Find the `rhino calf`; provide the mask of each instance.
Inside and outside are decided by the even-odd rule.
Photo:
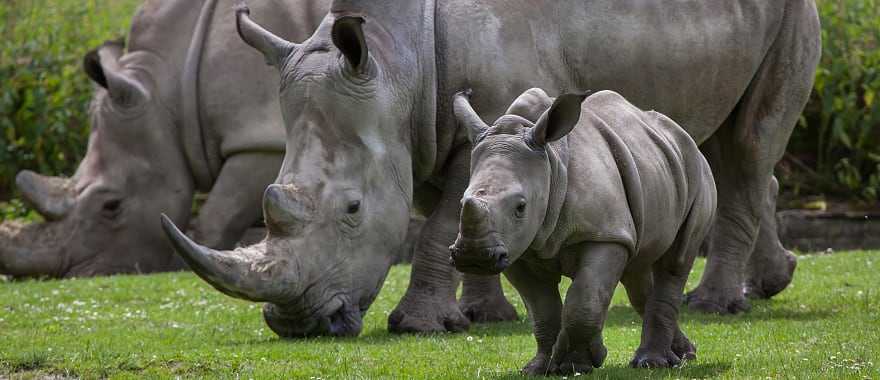
[[[615,92],[603,91],[590,96],[565,94],[554,101],[541,90],[531,89],[522,94],[491,127],[483,123],[472,108],[466,92],[455,95],[454,111],[459,124],[466,127],[473,146],[470,181],[462,201],[459,234],[450,249],[452,262],[461,272],[483,274],[504,273],[524,299],[532,319],[538,347],[536,356],[522,369],[527,375],[585,373],[602,364],[607,352],[602,340],[602,328],[617,282],[623,282],[633,306],[644,319],[641,344],[630,364],[635,367],[667,367],[695,357],[695,348],[677,325],[678,308],[692,264],[713,220],[716,207],[716,191],[710,167],[691,137],[666,115],[640,110]],[[562,275],[573,278],[563,304],[560,298],[558,284]]]

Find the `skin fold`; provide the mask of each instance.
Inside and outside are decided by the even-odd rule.
[[[456,95],[453,108],[459,123],[469,129],[468,136],[474,146],[471,159],[471,180],[464,194],[458,236],[450,251],[455,267],[461,271],[484,274],[503,272],[522,295],[533,321],[538,351],[522,372],[531,375],[586,373],[602,365],[607,353],[601,336],[611,298],[618,283],[623,281],[633,306],[643,318],[642,342],[630,364],[635,367],[669,367],[695,357],[696,350],[678,326],[677,317],[687,276],[713,221],[716,207],[716,192],[710,166],[686,132],[663,114],[641,111],[615,92],[603,91],[590,96],[566,94],[553,101],[541,89],[529,89],[491,127],[483,123],[464,94]],[[558,291],[560,276],[572,277],[572,283],[563,302]]]

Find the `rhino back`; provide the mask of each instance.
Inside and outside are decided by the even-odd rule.
[[[451,99],[451,94],[463,88],[474,89],[474,106],[485,120],[492,120],[503,112],[507,102],[530,87],[544,88],[553,96],[563,91],[612,89],[620,93],[639,107],[656,109],[677,120],[699,143],[707,138],[727,117],[745,90],[777,34],[784,10],[781,2],[758,0],[659,1],[635,0],[569,0],[546,2],[523,0],[454,0],[440,3],[437,18],[438,79],[440,99]],[[455,123],[445,116],[450,105],[439,102],[440,127],[453,128]]]
[[[254,151],[264,151],[283,153],[285,148],[285,132],[279,102],[279,74],[277,69],[267,65],[260,53],[243,42],[237,34],[232,0],[220,0],[213,15],[200,68],[199,94],[206,149],[209,156],[223,159],[235,153]],[[329,10],[330,0],[263,0],[248,2],[253,18],[263,26],[289,41],[302,42],[312,34]]]
[[[683,129],[670,119],[658,113],[640,110],[618,94],[610,91],[603,91],[591,96],[583,103],[581,121],[568,138],[570,148],[568,197],[565,204],[572,216],[569,221],[580,226],[571,230],[582,230],[580,238],[615,234],[629,244],[634,253],[646,252],[663,253],[673,242],[698,192],[702,190],[705,163],[696,145]]]

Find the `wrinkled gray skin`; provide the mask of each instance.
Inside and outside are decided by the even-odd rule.
[[[454,113],[472,141],[471,178],[463,198],[458,238],[450,249],[455,268],[467,273],[504,273],[523,297],[533,321],[538,351],[522,372],[531,375],[586,373],[602,365],[607,352],[601,335],[610,301],[618,282],[623,282],[632,304],[643,318],[642,342],[630,364],[635,367],[669,367],[695,357],[696,350],[677,324],[678,311],[688,274],[713,221],[716,205],[716,191],[711,169],[695,143],[675,122],[659,113],[641,111],[615,92],[605,91],[589,96],[566,94],[553,101],[540,89],[531,89],[522,94],[492,126],[485,125],[471,107],[466,95],[458,94],[454,101]],[[573,278],[563,305],[558,288],[561,276]],[[546,111],[536,114],[535,104]]]
[[[465,131],[458,128],[450,110],[453,91],[471,87],[478,96],[474,100],[481,116],[500,115],[508,107],[504,102],[535,86],[557,93],[565,89],[612,88],[643,109],[655,109],[675,119],[705,150],[721,190],[716,239],[702,284],[692,293],[691,304],[697,309],[722,313],[742,310],[747,303],[743,293],[746,265],[757,240],[763,204],[767,201],[773,166],[781,157],[791,131],[807,99],[820,52],[818,16],[812,0],[714,0],[697,2],[622,0],[533,2],[524,0],[430,1],[337,0],[314,35],[297,45],[252,22],[244,11],[239,19],[240,33],[281,72],[281,96],[288,146],[277,184],[270,187],[264,207],[275,214],[266,243],[250,248],[252,259],[231,261],[235,253],[207,251],[187,241],[178,240],[191,259],[207,263],[199,271],[232,293],[255,292],[273,305],[265,313],[275,331],[285,331],[277,322],[286,322],[293,333],[303,332],[295,317],[317,304],[309,319],[344,318],[346,308],[366,310],[381,285],[390,253],[401,243],[411,207],[429,216],[418,244],[408,291],[388,320],[391,332],[459,331],[470,323],[455,299],[457,274],[448,262],[448,247],[456,238],[460,199],[468,182],[470,150]],[[465,276],[463,305],[487,305],[469,313],[486,315],[507,305],[496,278]],[[790,266],[764,268],[751,276],[781,273],[780,278],[790,278]],[[773,249],[762,254],[784,259],[785,251]],[[272,274],[265,268],[285,267]]]
[[[188,225],[194,190],[211,192],[194,224],[194,236],[212,247],[231,248],[247,228],[260,218],[260,196],[276,176],[283,154],[283,126],[277,99],[277,74],[263,64],[261,55],[243,43],[235,32],[232,1],[150,1],[143,3],[133,20],[127,53],[120,42],[110,42],[89,53],[84,60],[85,71],[97,85],[90,112],[92,125],[87,154],[71,179],[45,177],[25,170],[17,176],[17,186],[26,200],[47,219],[46,223],[22,226],[9,223],[0,228],[0,273],[18,276],[78,277],[119,273],[174,270],[182,267],[182,261],[174,255],[160,228],[158,213],[165,212],[180,225]],[[328,10],[329,1],[297,0],[283,3],[264,1],[253,3],[266,17],[264,21],[287,38],[306,38]]]

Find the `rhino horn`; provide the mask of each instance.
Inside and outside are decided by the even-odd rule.
[[[294,290],[290,268],[283,260],[270,260],[266,255],[266,243],[264,242],[248,247],[237,248],[233,251],[218,251],[197,244],[179,230],[169,217],[162,213],[161,220],[163,230],[177,252],[197,275],[221,292],[230,296],[256,302],[279,302],[289,298],[288,293]]]
[[[479,137],[488,127],[474,110],[469,101],[471,90],[466,90],[456,94],[453,99],[453,108],[454,114],[459,124],[466,127],[469,139],[471,143],[476,143]]]
[[[482,201],[474,197],[466,197],[464,200],[461,215],[461,235],[466,238],[475,239],[483,238],[490,233],[490,222],[488,213],[488,209],[484,206]]]
[[[236,23],[237,31],[242,40],[252,47],[258,50],[263,54],[268,65],[279,67],[283,60],[300,46],[282,38],[265,29],[250,18],[250,11],[245,2],[238,2],[235,7]]]
[[[73,189],[73,180],[65,178],[44,176],[28,170],[24,170],[17,175],[16,180],[16,185],[26,202],[34,208],[48,220],[58,220],[64,217],[69,211],[74,204]]]

